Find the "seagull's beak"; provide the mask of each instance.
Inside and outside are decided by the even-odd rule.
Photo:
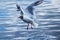
[[[17,9],[17,13],[19,11],[21,11]]]
[[[20,17],[21,16],[17,17],[20,18]]]

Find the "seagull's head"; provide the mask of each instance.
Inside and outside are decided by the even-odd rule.
[[[23,16],[22,16],[17,17],[23,19]]]

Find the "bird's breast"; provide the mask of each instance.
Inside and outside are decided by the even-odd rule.
[[[23,18],[22,20],[27,23],[32,23],[33,21],[31,19],[27,18]]]

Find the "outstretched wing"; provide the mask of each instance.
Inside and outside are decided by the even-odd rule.
[[[43,1],[44,0],[39,0],[29,5],[26,9],[29,13],[33,15],[33,7],[38,5],[42,3]]]
[[[16,3],[17,11],[20,11],[21,9],[19,5],[17,4]]]
[[[17,10],[18,11],[20,11],[20,15],[23,16],[23,12],[21,8],[18,4],[16,4]]]

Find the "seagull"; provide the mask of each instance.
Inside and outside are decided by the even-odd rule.
[[[38,25],[35,20],[36,20],[35,16],[34,15],[36,14],[33,13],[34,7],[42,3],[43,1],[44,0],[39,0],[31,4],[24,10],[21,8],[22,7],[17,4],[16,5],[19,12],[20,10],[20,16],[17,18],[19,18],[28,24],[27,27],[27,31],[30,24],[31,25],[31,29],[33,29],[33,26],[36,26],[37,28]]]

